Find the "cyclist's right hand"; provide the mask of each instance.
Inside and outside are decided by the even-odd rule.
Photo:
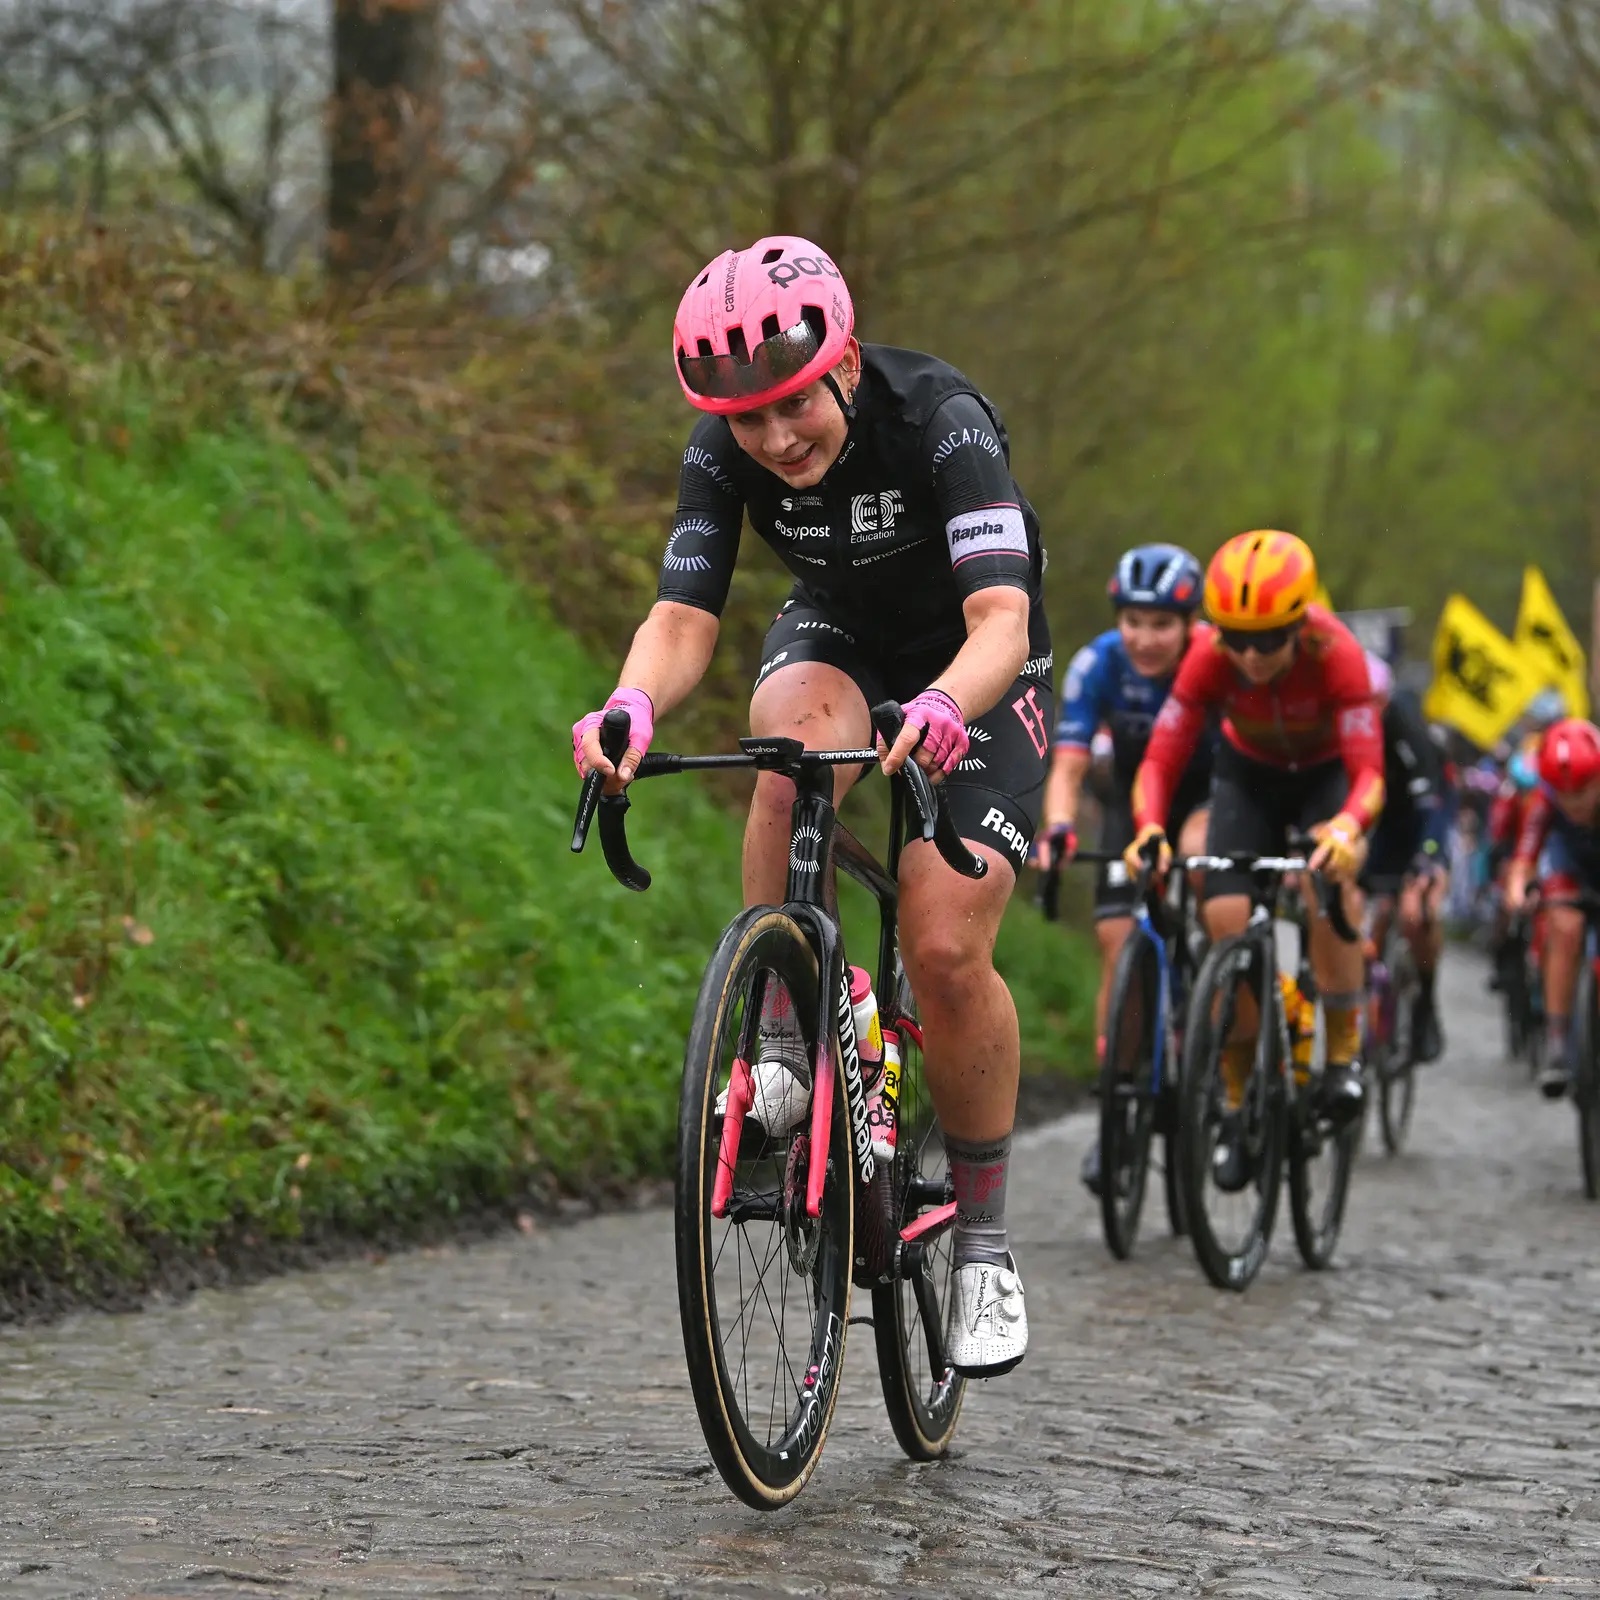
[[[1075,856],[1080,842],[1073,822],[1058,822],[1047,825],[1035,840],[1032,865],[1038,869],[1047,871],[1070,864]]]
[[[1503,893],[1506,910],[1512,916],[1518,915],[1526,908],[1528,900],[1529,880],[1526,872],[1513,865],[1507,875]]]
[[[1163,827],[1156,824],[1147,824],[1139,829],[1134,839],[1123,852],[1123,861],[1130,875],[1136,876],[1146,866],[1150,845],[1156,844],[1156,866],[1158,874],[1165,874],[1171,864],[1172,850]]]
[[[632,780],[653,736],[653,701],[643,690],[619,687],[609,698],[602,709],[585,715],[572,728],[574,762],[581,777],[597,771],[624,784]],[[619,708],[629,715],[629,744],[620,763],[613,765],[601,749],[600,728],[606,712]]]

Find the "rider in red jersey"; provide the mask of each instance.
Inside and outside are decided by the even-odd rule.
[[[1542,867],[1545,927],[1541,964],[1547,1028],[1546,1054],[1539,1087],[1548,1098],[1559,1098],[1567,1092],[1570,1079],[1570,1021],[1585,932],[1584,911],[1569,902],[1582,890],[1600,891],[1600,732],[1592,723],[1576,718],[1559,721],[1544,735],[1539,754],[1540,785],[1527,809],[1506,880],[1505,902],[1512,915],[1523,909],[1531,882]]]
[[[1223,740],[1215,765],[1207,849],[1214,853],[1283,851],[1291,829],[1308,829],[1319,841],[1310,863],[1339,886],[1351,925],[1359,925],[1361,904],[1354,882],[1364,859],[1365,837],[1382,809],[1384,760],[1380,711],[1374,702],[1365,654],[1345,625],[1311,600],[1317,585],[1314,558],[1304,542],[1289,534],[1267,531],[1242,534],[1219,549],[1207,572],[1206,611],[1218,631],[1192,643],[1161,713],[1135,783],[1134,814],[1138,829],[1130,860],[1155,840],[1166,857],[1165,825],[1175,787],[1210,716],[1220,716]],[[1320,1093],[1327,1115],[1343,1122],[1360,1116],[1363,1100],[1359,1053],[1359,1024],[1366,982],[1362,949],[1334,938],[1325,916],[1311,927],[1311,958],[1327,1021],[1328,1063]],[[1249,873],[1208,872],[1204,888],[1206,926],[1214,939],[1242,931],[1249,916]],[[1257,1019],[1241,1010],[1222,1058],[1229,1096],[1242,1099],[1254,1056]],[[1216,1155],[1216,1182],[1226,1189],[1250,1181],[1237,1131],[1225,1122]]]

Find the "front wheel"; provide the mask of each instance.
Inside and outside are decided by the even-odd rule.
[[[1600,1064],[1595,1055],[1600,1048],[1600,1020],[1596,1011],[1600,1005],[1594,961],[1586,957],[1581,967],[1573,1014],[1571,1044],[1573,1068],[1573,1096],[1578,1118],[1581,1162],[1585,1196],[1592,1200],[1600,1197]]]
[[[688,1042],[680,1100],[675,1201],[675,1230],[680,1311],[690,1380],[699,1419],[714,1462],[735,1495],[758,1509],[777,1509],[800,1493],[820,1456],[836,1400],[849,1314],[853,1251],[853,1170],[842,1075],[834,1072],[831,1129],[826,1151],[810,1149],[810,1115],[791,1133],[769,1140],[752,1118],[744,1118],[730,1163],[725,1153],[718,1095],[755,1058],[762,997],[776,984],[787,992],[811,1061],[816,1061],[818,962],[801,926],[776,907],[756,907],[742,913],[725,931],[703,979]],[[810,1217],[805,1200],[814,1161],[825,1163],[819,1216]],[[721,1173],[727,1202],[717,1199]]]
[[[949,1366],[943,1350],[954,1268],[952,1228],[944,1227],[930,1232],[904,1249],[901,1275],[873,1287],[874,1332],[886,1410],[898,1441],[911,1460],[928,1461],[944,1456],[953,1437],[967,1382]],[[899,1038],[901,1069],[892,1193],[896,1233],[935,1208],[954,1203],[947,1158],[923,1071],[921,1033],[906,980],[901,976],[895,1005],[885,1012],[885,1022]]]
[[[1158,1104],[1155,1082],[1156,1060],[1162,1022],[1162,975],[1158,954],[1150,938],[1136,925],[1124,943],[1114,972],[1108,1008],[1105,1051],[1100,1086],[1101,1212],[1106,1243],[1117,1260],[1129,1259],[1137,1236],[1149,1170],[1152,1139]]]
[[[1277,1013],[1277,979],[1269,948],[1245,936],[1233,936],[1214,945],[1201,968],[1190,1001],[1181,1095],[1179,1172],[1184,1214],[1196,1256],[1208,1279],[1218,1287],[1242,1292],[1252,1282],[1267,1254],[1280,1194],[1284,1145],[1284,1107]],[[1244,1021],[1252,1011],[1261,1034],[1247,1081],[1229,1085],[1223,1071],[1223,1048],[1242,1012]],[[1219,1142],[1226,1132],[1239,1152],[1240,1171],[1231,1173],[1219,1158]]]

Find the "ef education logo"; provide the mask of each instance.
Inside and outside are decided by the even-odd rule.
[[[895,531],[895,518],[904,510],[902,493],[897,488],[852,497],[851,510],[852,542],[859,543],[892,537]]]

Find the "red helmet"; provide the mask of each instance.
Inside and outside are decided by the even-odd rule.
[[[674,323],[674,356],[680,382],[691,404],[704,411],[727,415],[768,404],[799,391],[837,366],[847,347],[854,327],[853,303],[844,279],[833,261],[814,244],[792,235],[762,238],[743,251],[726,251],[696,276],[682,298]]]
[[[1540,778],[1557,794],[1574,794],[1600,778],[1600,730],[1587,721],[1570,717],[1553,725],[1544,734],[1539,759]]]

